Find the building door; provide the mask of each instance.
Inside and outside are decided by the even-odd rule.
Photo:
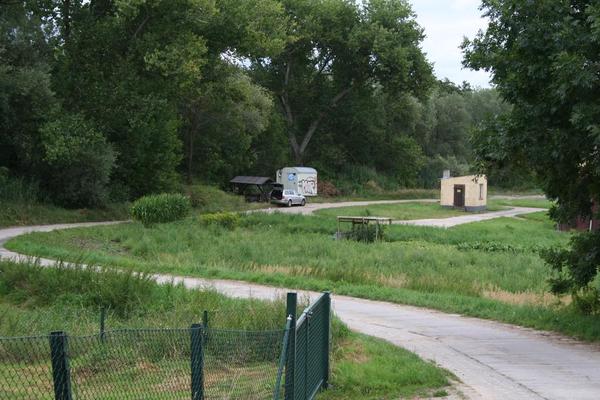
[[[457,207],[464,207],[465,203],[465,185],[454,185],[454,206]]]

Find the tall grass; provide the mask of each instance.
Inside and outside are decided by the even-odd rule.
[[[386,232],[386,241],[372,244],[333,240],[336,225],[335,218],[321,216],[279,215],[252,214],[241,217],[239,227],[234,229],[202,225],[193,217],[175,224],[166,224],[148,232],[136,224],[33,234],[21,237],[9,243],[10,248],[32,254],[71,259],[85,256],[87,261],[142,271],[250,280],[288,287],[299,287],[318,290],[332,289],[336,292],[371,298],[410,303],[546,329],[554,329],[591,339],[600,339],[600,326],[596,318],[582,317],[547,293],[548,269],[538,254],[540,248],[565,245],[570,235],[556,231],[547,217],[532,220],[504,218],[445,229],[393,225]]]
[[[71,333],[86,334],[97,332],[102,307],[108,312],[107,328],[130,327],[186,327],[200,320],[204,310],[209,311],[212,323],[221,328],[258,330],[281,329],[285,323],[285,305],[282,299],[272,302],[263,302],[255,300],[232,300],[210,289],[191,291],[176,285],[159,285],[145,275],[102,268],[61,267],[49,269],[32,264],[18,264],[0,260],[0,336],[30,335],[35,333],[46,334],[53,330],[65,330]]]

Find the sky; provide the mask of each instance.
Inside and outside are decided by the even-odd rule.
[[[434,65],[435,74],[440,79],[447,78],[458,84],[466,81],[477,87],[485,88],[490,87],[490,75],[484,71],[474,71],[462,68],[462,53],[459,47],[464,37],[473,38],[479,30],[486,28],[486,20],[481,17],[481,12],[478,8],[481,0],[410,0],[413,9],[417,15],[417,21],[425,30],[426,37],[422,46],[428,58]]]

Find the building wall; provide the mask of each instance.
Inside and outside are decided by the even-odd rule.
[[[487,178],[483,176],[470,175],[470,176],[453,177],[445,179],[441,179],[441,183],[440,204],[443,206],[454,206],[454,185],[465,185],[465,209],[475,211],[484,209],[487,205]],[[480,197],[480,185],[483,185],[481,189],[482,191]]]

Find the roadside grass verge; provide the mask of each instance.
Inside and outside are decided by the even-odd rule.
[[[200,225],[196,218],[146,229],[137,224],[129,224],[30,234],[15,239],[8,243],[8,248],[28,254],[121,267],[138,271],[245,280],[278,286],[322,290],[330,289],[339,294],[410,304],[490,319],[546,330],[552,330],[588,340],[600,340],[600,321],[597,316],[581,315],[568,305],[568,299],[558,299],[549,294],[547,285],[548,269],[538,255],[540,248],[566,245],[570,235],[554,231],[553,223],[542,213],[534,219],[503,218],[444,229],[395,225],[386,230],[386,242],[371,244],[332,240],[336,222],[330,217],[271,214],[242,215],[240,226],[234,229]]]
[[[64,223],[91,222],[118,220],[124,220],[129,218],[128,213],[128,204],[123,203],[119,204],[112,204],[102,209],[66,209],[49,204],[34,202],[25,203],[0,200],[0,227]]]
[[[314,203],[328,203],[352,201],[365,201],[388,200],[433,199],[439,199],[440,195],[439,189],[400,189],[393,191],[385,191],[364,193],[353,195],[325,196],[321,195],[314,197],[309,197],[308,201]]]
[[[209,325],[219,329],[252,330],[282,330],[285,319],[285,304],[283,299],[270,302],[257,300],[228,298],[212,290],[188,290],[179,285],[158,285],[147,277],[108,269],[92,270],[72,267],[44,268],[33,265],[0,261],[0,336],[45,335],[54,330],[61,330],[78,335],[93,335],[99,333],[99,309],[105,306],[109,311],[106,329],[133,328],[185,328],[194,322],[199,322],[203,310],[209,310]],[[422,395],[449,385],[450,374],[407,351],[382,341],[350,332],[346,326],[334,317],[332,331],[332,390],[323,392],[319,398],[332,399],[396,398],[402,395]],[[109,369],[103,372],[101,359],[97,360],[94,370],[97,383],[109,384],[113,393],[124,394],[132,374],[147,382],[152,374],[159,374],[162,368],[181,368],[180,375],[185,376],[188,372],[188,363],[166,365],[160,356],[154,361],[150,360],[140,365],[140,369],[121,376],[116,367],[120,364],[115,360]],[[0,379],[4,368],[12,368],[0,362]],[[302,299],[299,310],[307,305],[306,299]],[[185,384],[182,395],[188,392]],[[258,363],[256,373],[262,371]],[[250,368],[246,372],[252,376],[253,372]]]
[[[554,204],[549,200],[545,199],[531,198],[524,198],[520,199],[491,199],[488,201],[488,205],[493,206],[501,206],[522,207],[543,208],[548,209]]]
[[[337,344],[332,348],[334,362],[332,366],[333,381],[329,390],[322,392],[319,398],[328,400],[359,399],[371,400],[405,398],[416,396],[420,397],[430,397],[433,393],[442,391],[444,387],[448,387],[448,381],[455,379],[451,374],[434,366],[430,363],[425,363],[414,354],[401,349],[385,341],[352,332],[340,324],[334,324],[334,335],[339,338]]]

